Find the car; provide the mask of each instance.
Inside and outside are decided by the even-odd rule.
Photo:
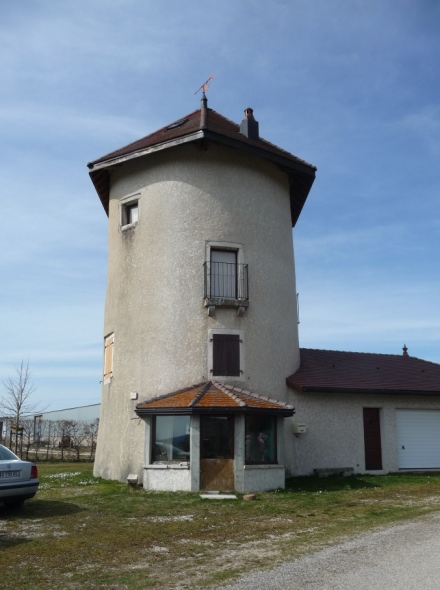
[[[37,466],[31,462],[22,460],[6,447],[0,444],[0,502],[9,508],[18,508],[22,506],[25,500],[34,497],[39,487],[38,472]]]

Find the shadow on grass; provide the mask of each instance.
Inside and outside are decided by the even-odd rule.
[[[312,476],[304,477],[297,477],[286,479],[286,488],[284,491],[288,493],[297,492],[335,491],[339,491],[351,489],[368,489],[380,487],[376,482],[366,480],[366,478],[362,478],[355,475],[346,477],[338,476],[332,476],[324,478]]]
[[[5,535],[0,535],[0,551],[16,547],[25,543],[28,543],[32,541],[32,539],[21,537],[12,537]]]
[[[87,509],[76,504],[67,502],[47,500],[30,500],[26,501],[22,508],[17,509],[7,508],[0,504],[0,519],[17,520],[33,519],[38,518],[48,518],[58,516],[69,515],[81,512]]]

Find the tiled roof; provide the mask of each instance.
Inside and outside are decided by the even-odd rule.
[[[89,163],[90,175],[105,209],[108,214],[109,186],[109,172],[108,167],[124,160],[147,155],[152,152],[161,149],[165,149],[182,143],[202,141],[206,143],[210,141],[248,152],[278,164],[289,175],[291,196],[292,221],[295,225],[314,180],[316,168],[303,160],[267,141],[261,138],[251,139],[240,133],[240,126],[213,110],[205,106],[142,138]]]
[[[289,416],[294,414],[293,407],[283,402],[260,395],[250,391],[217,382],[207,381],[140,403],[136,406],[136,413],[140,415],[147,414],[180,413],[184,414],[222,412],[231,413],[268,413]]]
[[[285,380],[288,386],[300,392],[359,393],[374,393],[430,395],[440,395],[440,365],[406,355],[395,355],[308,349],[301,348],[300,353],[301,364],[299,370]]]
[[[160,144],[189,135],[198,131],[207,130],[220,135],[264,150],[305,166],[311,170],[317,170],[314,166],[262,138],[256,139],[251,139],[240,133],[240,126],[212,109],[207,108],[207,115],[204,122],[201,108],[148,135],[106,155],[88,164],[91,169],[98,164],[137,152],[146,148]]]

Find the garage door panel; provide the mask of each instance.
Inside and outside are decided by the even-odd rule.
[[[396,420],[398,463],[399,468],[404,469],[427,469],[440,468],[440,410],[396,410]]]

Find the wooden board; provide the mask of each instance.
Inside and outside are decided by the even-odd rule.
[[[234,474],[234,459],[219,459],[200,459],[200,486],[201,490],[212,491],[231,491],[235,489]]]

